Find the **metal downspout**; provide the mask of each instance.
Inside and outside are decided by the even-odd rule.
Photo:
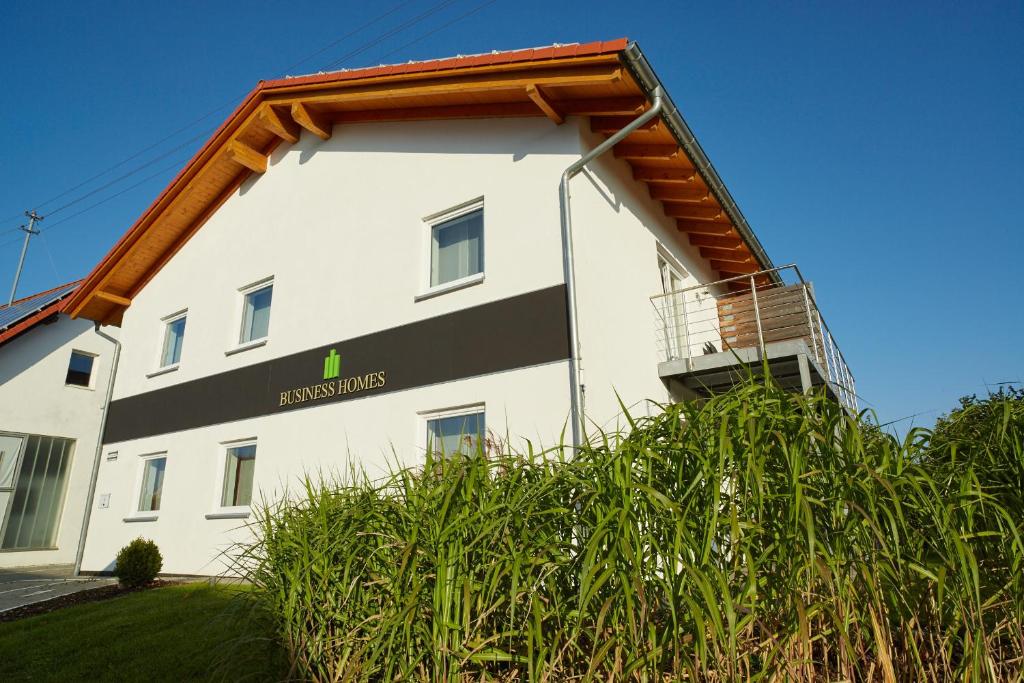
[[[103,437],[107,420],[121,349],[120,341],[100,330],[100,325],[97,321],[93,326],[96,334],[112,343],[114,347],[114,351],[107,389],[101,412],[101,417],[92,471],[88,491],[85,513],[80,533],[74,569],[74,576],[80,575],[89,523],[90,523],[103,445]]]
[[[566,289],[570,352],[569,364],[570,406],[570,417],[572,424],[572,440],[574,448],[582,444],[584,411],[583,406],[583,385],[581,381],[581,351],[578,328],[578,317],[574,267],[574,253],[572,232],[570,180],[592,161],[603,154],[647,122],[660,114],[663,106],[663,92],[660,86],[652,91],[652,106],[630,123],[566,168],[562,175],[560,185],[561,227],[563,266]]]

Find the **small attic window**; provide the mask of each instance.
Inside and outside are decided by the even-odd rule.
[[[95,356],[93,355],[78,351],[72,351],[66,378],[66,385],[90,388]]]

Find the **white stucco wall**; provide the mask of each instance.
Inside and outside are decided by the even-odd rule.
[[[219,554],[237,540],[247,538],[246,520],[205,518],[218,510],[224,465],[224,442],[255,437],[257,445],[254,490],[271,499],[300,487],[303,474],[345,476],[353,466],[375,479],[387,473],[391,467],[421,462],[426,437],[424,419],[418,412],[480,403],[486,412],[487,431],[503,439],[507,433],[514,441],[550,445],[551,432],[561,429],[567,414],[567,399],[555,389],[565,384],[567,362],[555,363],[394,393],[317,406],[280,414],[130,441],[105,447],[98,480],[97,499],[109,493],[109,508],[94,509],[83,566],[86,571],[110,571],[117,550],[137,535],[155,540],[164,554],[164,572],[211,575],[227,569]],[[160,510],[155,521],[124,522],[136,510],[143,456],[166,451],[167,463]],[[110,451],[117,451],[116,461],[105,458]]]
[[[57,540],[57,548],[53,550],[19,551],[0,551],[0,567],[8,567],[72,563],[75,559],[97,439],[102,409],[114,346],[94,333],[92,321],[74,320],[61,314],[55,323],[38,325],[0,348],[0,431],[63,437],[75,440]],[[70,355],[74,349],[95,355],[91,388],[65,385]],[[0,501],[0,521],[7,512],[7,497]],[[106,333],[117,336],[117,329],[104,328]]]
[[[612,432],[625,427],[615,392],[632,412],[645,415],[656,410],[647,401],[665,402],[671,399],[657,373],[657,363],[662,360],[655,313],[649,297],[663,292],[658,265],[659,246],[685,269],[683,287],[711,282],[718,279],[707,263],[677,228],[675,219],[666,216],[661,203],[650,199],[646,185],[633,180],[630,164],[606,153],[572,181],[572,204],[581,351],[586,410],[593,423],[592,432],[601,429]],[[602,139],[584,129],[581,134],[585,148],[592,148]]]
[[[117,399],[563,283],[557,185],[561,170],[580,154],[578,129],[539,118],[356,125],[339,127],[328,142],[305,134],[298,144],[277,149],[264,176],[250,178],[134,299],[121,325],[125,344],[115,387]],[[549,364],[105,446],[105,452],[117,451],[117,460],[103,459],[83,569],[93,571],[109,570],[116,550],[138,534],[155,539],[165,551],[165,571],[204,574],[221,571],[214,559],[242,522],[236,519],[207,519],[219,493],[225,439],[257,438],[256,486],[272,495],[305,471],[342,470],[352,461],[377,476],[392,462],[417,462],[426,440],[421,412],[484,403],[489,432],[510,437],[514,448],[555,444],[568,418],[567,362]],[[423,218],[480,197],[484,197],[484,282],[420,301],[428,283],[429,228]],[[267,345],[228,355],[237,342],[242,300],[238,289],[269,276],[275,279],[269,338]],[[168,452],[162,509],[155,522],[124,522],[137,506],[142,454]],[[179,370],[154,376],[163,336],[162,318],[185,308],[189,311]],[[109,508],[97,507],[104,494],[110,494]]]
[[[325,142],[306,134],[295,146],[283,145],[272,155],[267,173],[249,179],[133,300],[121,326],[125,345],[114,391],[117,399],[562,283],[558,182],[563,169],[596,141],[581,119],[557,127],[545,118],[346,125]],[[83,569],[109,571],[117,549],[138,535],[154,538],[164,551],[166,572],[212,574],[224,569],[216,554],[245,534],[238,519],[207,519],[217,506],[224,460],[223,441],[257,438],[256,488],[273,497],[307,471],[344,471],[351,462],[377,476],[391,463],[417,463],[425,443],[423,411],[483,403],[489,431],[510,437],[513,447],[554,444],[568,417],[567,362],[554,363],[108,445],[100,469],[96,501],[109,494],[109,507],[94,509]],[[608,429],[621,423],[616,390],[628,405],[668,398],[657,374],[658,356],[650,296],[661,291],[657,260],[659,244],[686,268],[688,284],[713,279],[707,267],[622,162],[608,156],[572,182],[579,308],[589,418]],[[418,301],[428,282],[429,229],[423,218],[479,197],[484,197],[485,279],[481,284]],[[275,280],[269,339],[266,345],[233,354],[241,316],[240,288],[272,275]],[[137,506],[143,456],[162,451],[168,456],[161,510],[153,521],[127,521]],[[179,369],[154,376],[164,334],[161,319],[186,308],[189,315]]]
[[[347,125],[326,142],[305,133],[295,146],[282,145],[272,156],[267,173],[250,178],[135,298],[124,319],[125,348],[115,388],[115,399],[468,307],[562,283],[557,184],[562,169],[579,152],[576,131],[540,118]],[[485,282],[420,302],[414,298],[426,288],[430,231],[422,218],[481,196],[485,201]],[[269,341],[264,347],[225,357],[225,351],[237,344],[241,307],[238,289],[272,274],[274,289]],[[179,371],[147,379],[157,366],[163,331],[161,318],[187,307],[189,315]]]

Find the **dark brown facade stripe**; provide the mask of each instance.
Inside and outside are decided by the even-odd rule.
[[[569,355],[565,287],[560,285],[362,336],[112,402],[103,441],[111,443],[262,416],[380,394],[567,359]],[[323,383],[323,360],[333,348],[340,357],[340,380],[385,372],[386,383],[352,393],[341,393],[289,405],[281,405],[281,392]],[[316,315],[330,315],[329,309]]]

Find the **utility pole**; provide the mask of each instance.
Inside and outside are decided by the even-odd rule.
[[[23,244],[10,295],[8,305],[9,306],[13,303],[23,266],[30,239],[32,235],[39,234],[39,230],[35,229],[35,224],[43,220],[43,217],[38,215],[35,210],[25,211],[25,215],[29,218],[29,222],[28,226],[20,226],[19,229],[26,233]]]

